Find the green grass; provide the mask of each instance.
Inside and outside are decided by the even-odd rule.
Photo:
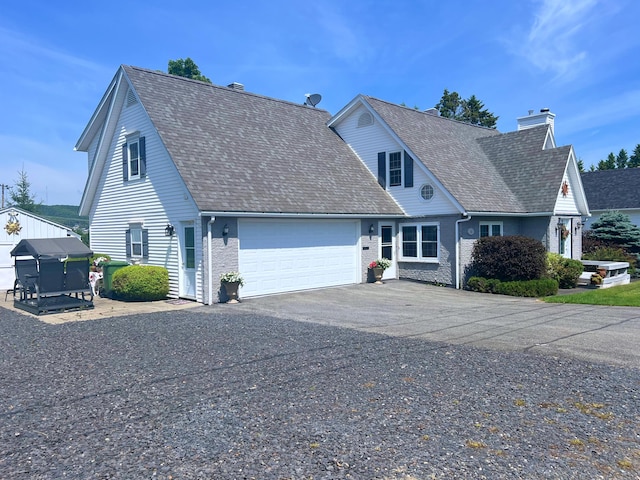
[[[614,306],[627,306],[640,307],[640,282],[637,281],[630,284],[602,289],[595,289],[575,294],[559,295],[543,298],[544,302],[553,303],[584,304]]]

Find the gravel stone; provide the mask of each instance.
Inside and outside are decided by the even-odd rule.
[[[16,479],[351,479],[640,479],[640,368],[616,367],[568,358],[491,350],[382,335],[310,323],[205,308],[51,325],[0,307],[0,477]]]

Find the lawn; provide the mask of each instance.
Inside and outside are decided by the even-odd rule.
[[[640,307],[640,280],[630,284],[603,289],[595,289],[573,294],[563,295],[558,295],[544,298],[544,302],[553,303],[586,304],[616,306],[629,306]]]

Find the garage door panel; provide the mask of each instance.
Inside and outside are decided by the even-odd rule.
[[[358,281],[359,272],[358,223],[351,221],[312,221],[304,220],[278,221],[240,220],[239,225],[239,258],[240,270],[245,279],[246,284],[241,291],[242,297],[354,283]]]

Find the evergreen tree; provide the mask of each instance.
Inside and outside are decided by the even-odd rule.
[[[593,237],[606,243],[610,243],[636,253],[640,252],[640,228],[632,223],[629,216],[620,212],[614,211],[608,211],[601,215],[599,219],[592,224],[590,233]]]
[[[456,92],[449,92],[446,88],[439,102],[435,106],[441,116],[476,125],[492,128],[496,128],[496,124],[499,117],[488,111],[480,100],[475,95],[471,95],[468,99],[464,99]]]
[[[629,159],[628,166],[629,168],[633,168],[640,167],[640,144],[637,144],[632,154]]]
[[[9,206],[14,206],[30,212],[36,213],[41,205],[41,202],[36,204],[35,200],[30,191],[30,185],[26,172],[23,170],[19,172],[19,180],[17,180],[15,186],[11,189],[10,196]]]
[[[615,155],[612,151],[608,156],[606,160],[600,160],[598,163],[597,169],[598,171],[615,169],[616,167],[616,157]]]
[[[627,168],[628,162],[629,162],[629,158],[627,153],[625,149],[623,149],[625,148],[621,149],[617,157],[616,158],[616,168],[618,169],[622,169]]]
[[[210,79],[202,75],[198,67],[191,58],[187,57],[186,59],[169,60],[168,65],[168,73],[174,75],[180,76],[209,83],[212,83]]]
[[[584,168],[584,164],[582,159],[580,159],[577,161],[577,165],[580,173],[581,173],[585,172]]]

